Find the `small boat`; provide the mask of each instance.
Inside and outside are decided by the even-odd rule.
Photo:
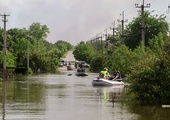
[[[89,75],[85,72],[78,72],[74,75],[79,76],[87,76]]]
[[[110,80],[109,80],[102,78],[94,78],[92,82],[92,85],[95,86],[117,86],[124,85],[124,81],[123,83],[122,79]]]

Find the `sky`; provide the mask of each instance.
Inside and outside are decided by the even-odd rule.
[[[47,37],[46,40],[50,42],[50,43],[54,43],[60,40],[66,41],[74,45],[83,41],[88,41],[95,37],[97,34],[106,33],[112,33],[110,28],[113,27],[113,22],[115,22],[115,28],[119,24],[122,19],[126,20],[125,25],[132,21],[134,18],[138,16],[138,11],[141,9],[134,6],[137,4],[140,6],[143,4],[143,0],[0,0],[0,14],[2,15],[6,14],[11,16],[6,16],[8,21],[6,25],[7,26],[7,30],[13,28],[29,28],[30,25],[35,22],[39,22],[42,25],[47,25],[50,32]],[[145,0],[144,5],[150,4],[150,8],[145,8],[145,10],[153,11],[154,10],[153,14],[161,15],[163,14],[167,17],[166,21],[170,23],[170,7],[168,10],[168,6],[170,6],[170,0]],[[3,27],[2,17],[1,15],[0,27]],[[124,12],[124,18],[123,15],[123,10]]]

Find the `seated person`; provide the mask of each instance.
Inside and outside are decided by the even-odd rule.
[[[85,67],[82,67],[81,72],[85,72]]]
[[[77,72],[81,72],[81,68],[79,66],[77,69]]]
[[[78,67],[77,72],[85,72],[85,68],[83,67]]]
[[[114,75],[110,77],[109,76],[109,80],[112,80],[121,79],[121,74],[118,70],[114,69],[113,68],[113,73]]]
[[[99,74],[99,77],[97,78],[102,78],[107,79],[109,75],[108,69],[106,68],[105,67],[103,72],[102,70]]]

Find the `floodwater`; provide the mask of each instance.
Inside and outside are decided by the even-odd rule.
[[[15,78],[0,82],[0,98],[1,102],[0,109],[0,118],[3,120],[170,120],[170,109],[161,108],[160,106],[145,106],[129,105],[125,102],[126,100],[124,94],[127,90],[126,86],[122,87],[94,87],[91,85],[92,79],[98,75],[94,73],[89,73],[89,75],[85,77],[76,77],[74,71],[66,71],[56,74],[40,74],[33,76],[28,76]],[[70,76],[67,75],[70,74]]]

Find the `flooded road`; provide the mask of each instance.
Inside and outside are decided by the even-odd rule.
[[[0,106],[0,118],[3,120],[159,120],[166,120],[170,119],[169,114],[169,109],[164,109],[160,107],[138,106],[130,106],[123,102],[125,98],[122,94],[126,91],[125,87],[94,87],[91,85],[92,79],[98,75],[94,73],[89,73],[89,75],[85,77],[76,77],[74,71],[64,71],[57,74],[41,74],[33,76],[29,76],[21,77],[0,82],[0,99],[2,104]],[[68,76],[69,73],[72,76]]]

